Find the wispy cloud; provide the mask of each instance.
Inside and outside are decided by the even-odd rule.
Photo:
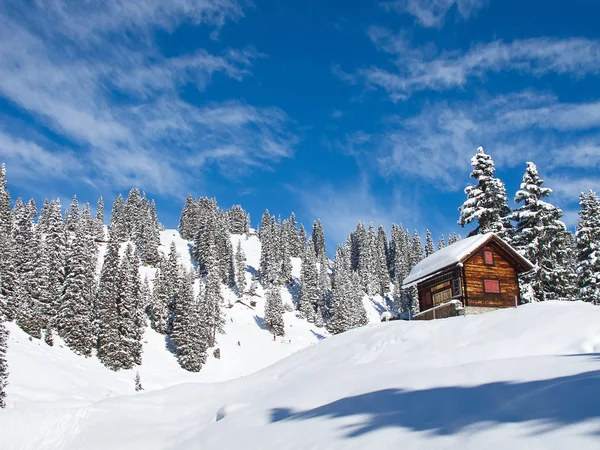
[[[362,68],[353,73],[344,73],[338,70],[338,75],[345,81],[353,83],[365,83],[368,87],[385,91],[393,101],[405,100],[416,92],[428,90],[442,91],[464,87],[474,80],[483,79],[489,74],[510,71],[536,77],[540,77],[551,73],[571,76],[577,78],[600,73],[600,41],[583,38],[535,38],[516,40],[510,42],[496,41],[475,45],[467,51],[438,52],[434,47],[413,48],[403,34],[395,34],[386,29],[372,26],[368,31],[368,35],[377,48],[394,56],[393,64],[394,68],[374,67]]]
[[[464,20],[467,19],[488,3],[488,0],[395,0],[382,3],[383,7],[389,10],[394,10],[400,13],[406,13],[415,17],[422,26],[427,27],[440,27],[444,24],[445,16],[452,7],[456,7],[458,15]]]
[[[600,164],[600,121],[592,119],[600,107],[600,103],[570,104],[560,103],[555,97],[527,92],[522,93],[495,97],[482,97],[476,102],[440,102],[425,108],[421,113],[409,118],[393,116],[388,118],[385,132],[369,135],[361,133],[349,137],[350,147],[356,156],[362,159],[364,164],[374,161],[375,167],[381,174],[390,178],[407,177],[424,180],[445,189],[459,189],[464,185],[461,176],[469,166],[469,160],[478,145],[484,145],[492,154],[499,165],[510,167],[520,164],[527,160],[544,161],[546,169],[559,171],[566,168],[576,168],[591,171],[597,170]]]
[[[118,0],[81,2],[61,0],[39,0],[25,9],[15,1],[0,7],[0,94],[29,113],[34,119],[72,143],[74,150],[61,153],[75,162],[81,170],[75,173],[82,177],[96,178],[106,184],[119,188],[136,184],[160,194],[179,194],[198,180],[189,168],[204,169],[211,165],[225,169],[225,162],[234,160],[244,168],[265,167],[292,154],[295,138],[287,129],[289,119],[282,110],[267,107],[259,108],[239,102],[227,101],[199,107],[181,97],[181,87],[192,85],[201,91],[207,89],[216,73],[240,81],[251,75],[252,64],[263,55],[252,48],[236,49],[225,48],[217,54],[201,48],[191,52],[166,58],[153,40],[153,32],[160,28],[171,31],[182,22],[208,24],[213,30],[221,28],[228,20],[239,20],[250,3],[233,0],[177,0],[166,2],[151,0],[136,2]],[[13,133],[9,138],[23,151],[28,148],[24,136]],[[45,149],[46,153],[59,157],[55,149]],[[236,151],[222,151],[228,145]]]

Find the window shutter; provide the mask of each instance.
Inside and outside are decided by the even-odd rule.
[[[500,293],[499,282],[498,280],[486,280],[488,279],[484,280],[484,289],[486,293]]]
[[[484,251],[484,263],[487,265],[493,265],[493,253],[490,251]]]

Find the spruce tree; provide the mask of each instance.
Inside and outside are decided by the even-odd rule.
[[[123,351],[121,354],[124,358],[121,362],[121,367],[127,369],[132,368],[134,364],[141,365],[142,346],[141,342],[145,325],[145,321],[141,298],[141,280],[139,274],[139,260],[131,244],[128,244],[120,266],[121,281],[118,302],[120,345]]]
[[[315,312],[320,300],[314,248],[308,245],[305,249],[301,267],[300,290],[298,300],[298,310],[302,313],[309,322],[313,322]]]
[[[121,323],[119,315],[118,304],[121,285],[121,275],[119,253],[119,244],[117,235],[111,232],[100,276],[99,284],[95,306],[95,316],[97,333],[97,355],[101,362],[111,370],[117,370],[123,367],[123,361],[127,360],[126,350],[122,345],[119,329]]]
[[[144,390],[141,383],[141,378],[139,372],[140,371],[136,372],[136,375],[134,379],[135,391],[138,392]]]
[[[248,213],[239,205],[233,205],[229,211],[227,211],[227,219],[229,231],[233,234],[243,234],[249,232],[250,224],[250,218]]]
[[[350,277],[351,282],[351,286],[350,297],[353,307],[352,322],[353,320],[352,326],[357,327],[364,326],[368,324],[368,319],[366,311],[364,307],[363,298],[364,293],[362,289],[361,281],[357,273],[353,272]]]
[[[237,245],[235,256],[235,277],[238,297],[240,297],[244,294],[245,288],[246,259],[244,252],[241,245],[241,239]]]
[[[96,241],[101,242],[105,242],[105,231],[104,227],[105,225],[104,220],[105,222],[104,215],[104,203],[101,195],[98,200],[96,213],[95,224],[94,236]]]
[[[411,269],[422,260],[424,259],[424,255],[423,246],[419,235],[416,228],[413,233],[412,241],[411,246],[409,253],[410,270]]]
[[[299,253],[298,257],[302,257],[304,250],[305,246],[306,248],[307,236],[303,224],[300,224],[300,225],[298,233],[298,241]]]
[[[208,272],[204,297],[206,312],[205,322],[208,327],[209,333],[208,346],[211,347],[216,343],[216,333],[224,333],[224,325],[225,323],[224,314],[221,307],[224,300],[221,291],[221,282],[217,262],[212,258],[207,261]]]
[[[350,275],[350,257],[346,248],[342,245],[338,246],[334,260],[334,265],[332,279],[332,288],[331,317],[327,324],[327,330],[333,334],[338,334],[349,330],[353,325],[352,316],[353,318],[353,309],[351,291],[352,289]]]
[[[56,325],[60,336],[68,347],[76,353],[87,356],[91,355],[93,344],[93,328],[92,324],[93,318],[93,291],[88,286],[95,284],[95,267],[91,266],[90,261],[96,258],[90,254],[91,247],[88,241],[92,240],[83,224],[78,224],[73,241],[68,253],[66,268],[67,276],[65,280],[59,305]]]
[[[67,231],[74,232],[77,224],[79,220],[79,208],[78,201],[76,195],[74,195],[69,209],[65,215],[65,220],[64,220]]]
[[[562,211],[558,208],[544,200],[551,194],[552,190],[543,186],[543,181],[539,175],[535,164],[528,162],[526,171],[520,189],[516,194],[514,202],[521,205],[513,214],[512,218],[517,223],[512,243],[522,255],[534,264],[534,270],[522,275],[523,298],[527,301],[537,301],[557,299],[574,299],[576,276],[573,268],[570,264],[570,257],[567,245],[568,233],[565,224],[561,221]]]
[[[378,276],[378,272],[377,268],[378,264],[378,242],[373,223],[370,223],[368,231],[364,237],[359,242],[358,269],[358,274],[365,292],[369,295],[376,295],[381,293],[381,285]]]
[[[376,254],[376,272],[379,285],[379,291],[381,295],[385,295],[389,290],[390,279],[388,263],[389,258],[386,232],[381,225],[378,229],[378,236]]]
[[[264,318],[265,325],[271,330],[271,332],[278,336],[283,336],[285,332],[283,314],[284,310],[279,286],[270,286],[266,293],[266,300]]]
[[[291,247],[289,241],[283,237],[283,241],[281,243],[282,252],[281,259],[281,279],[284,284],[290,284],[293,282],[292,273],[292,266],[291,253],[290,249]]]
[[[327,313],[330,305],[331,287],[330,277],[328,272],[329,268],[329,262],[325,254],[323,252],[319,258],[318,285],[319,297],[319,301],[317,305],[316,320],[322,319]]]
[[[10,194],[7,188],[6,169],[5,164],[0,165],[0,234],[4,234],[6,236],[10,236],[12,231],[11,206],[11,199]]]
[[[454,232],[449,236],[448,241],[448,245],[451,245],[461,240],[461,237],[459,233]]]
[[[182,275],[180,282],[173,325],[172,339],[177,349],[177,355],[180,366],[186,370],[193,372],[198,372],[206,361],[208,344],[205,331],[206,323],[202,321],[202,298],[196,299],[194,297],[193,285],[194,277],[193,271]]]
[[[427,228],[426,233],[425,256],[426,257],[432,255],[435,251],[433,239],[430,231]]]
[[[479,147],[471,162],[473,170],[470,176],[478,183],[466,187],[465,192],[467,199],[459,209],[460,213],[459,224],[463,227],[476,220],[479,225],[468,235],[480,234],[491,232],[498,234],[502,238],[507,238],[509,234],[510,224],[509,220],[510,210],[504,184],[500,179],[494,177],[495,168],[494,163],[490,155],[485,154],[483,147]]]
[[[4,324],[4,317],[0,311],[0,409],[6,407],[6,388],[8,384],[8,374],[9,376],[8,367],[7,354],[8,338],[8,331]],[[4,170],[4,166],[2,166],[2,170]],[[4,231],[0,231],[1,234]]]
[[[127,228],[127,224],[125,214],[125,204],[123,198],[120,193],[115,200],[113,204],[111,216],[110,221],[110,225],[109,229],[113,239],[115,239],[119,242],[126,242],[129,238],[129,232]]]
[[[169,298],[168,287],[169,283],[165,278],[165,276],[160,268],[156,272],[154,280],[152,293],[148,310],[152,328],[159,333],[164,334],[167,332],[167,326],[169,318]]]
[[[576,235],[577,254],[576,271],[579,278],[579,295],[582,300],[596,304],[600,304],[600,201],[596,193],[590,190],[588,193],[581,193],[580,198],[580,209]]]
[[[442,234],[438,241],[437,245],[437,249],[438,251],[446,247],[446,244],[444,235]]]
[[[321,255],[326,253],[325,248],[325,240],[323,227],[320,220],[318,220],[313,223],[312,239],[314,250],[317,260],[320,259]]]

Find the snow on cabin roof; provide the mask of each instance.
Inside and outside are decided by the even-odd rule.
[[[473,251],[482,245],[494,235],[493,233],[486,233],[472,236],[456,242],[451,245],[437,251],[417,264],[410,272],[403,282],[403,287],[407,287],[415,282],[434,274],[449,266],[457,264],[460,262]]]

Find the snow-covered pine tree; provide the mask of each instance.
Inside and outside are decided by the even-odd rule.
[[[435,251],[433,239],[430,231],[427,228],[426,233],[425,256],[426,257],[432,255]]]
[[[10,236],[12,231],[11,206],[11,199],[10,194],[7,188],[6,169],[4,162],[0,167],[0,234],[4,234],[6,236]]]
[[[276,285],[268,287],[266,294],[265,314],[264,319],[265,324],[271,331],[273,333],[278,336],[284,336],[285,332],[283,314],[284,310],[281,296],[280,287]]]
[[[498,234],[502,238],[509,237],[511,211],[509,206],[504,183],[499,179],[494,177],[495,167],[491,156],[484,152],[483,147],[479,147],[471,162],[473,169],[471,176],[478,184],[467,186],[464,191],[468,198],[459,209],[460,213],[459,224],[463,227],[477,220],[478,226],[468,235],[480,234],[491,232]]]
[[[180,235],[183,239],[190,240],[194,239],[195,235],[193,223],[195,218],[194,217],[195,207],[194,202],[192,196],[188,193],[181,213],[180,218],[178,229]]]
[[[438,251],[446,247],[446,244],[444,235],[442,234],[438,241],[437,245],[437,249]]]
[[[0,409],[5,408],[6,406],[6,388],[8,384],[8,374],[9,376],[8,368],[7,353],[8,335],[8,331],[4,324],[4,316],[0,311]],[[0,230],[0,234],[4,231]],[[3,171],[5,166],[2,166]]]
[[[314,322],[314,314],[319,303],[320,298],[319,293],[318,280],[314,248],[310,246],[306,246],[302,260],[301,268],[300,289],[298,300],[298,309],[306,318],[310,322]]]
[[[207,262],[208,273],[206,281],[206,286],[204,294],[204,301],[206,304],[206,322],[209,332],[209,348],[215,345],[217,333],[224,333],[224,327],[225,321],[221,306],[224,300],[221,291],[221,283],[217,261],[210,258]],[[208,253],[214,254],[214,250]]]
[[[364,326],[368,324],[368,319],[366,311],[364,307],[363,300],[363,296],[364,294],[361,283],[358,273],[354,272],[351,275],[351,286],[350,297],[352,304],[353,310],[352,319],[353,323],[353,327],[357,327]]]
[[[257,281],[254,279],[252,279],[250,286],[248,290],[248,296],[252,297],[257,295]]]
[[[126,350],[122,345],[119,330],[120,322],[118,307],[118,302],[121,285],[121,276],[119,252],[119,243],[117,235],[110,232],[109,239],[100,277],[95,307],[95,315],[97,334],[97,355],[101,362],[111,370],[119,370],[122,366],[122,362],[127,359]]]
[[[70,232],[74,232],[76,228],[77,224],[79,220],[79,209],[78,200],[75,194],[74,195],[69,209],[65,215],[64,221],[66,229]]]
[[[156,271],[154,279],[152,293],[149,304],[147,309],[152,329],[162,334],[167,333],[167,326],[169,315],[168,302],[169,304],[167,282],[162,271],[159,267]]]
[[[412,241],[410,250],[409,255],[410,269],[411,269],[422,260],[425,258],[424,254],[422,242],[419,235],[417,230],[415,229],[413,233]]]
[[[379,291],[381,295],[385,295],[389,290],[390,279],[388,263],[388,258],[389,258],[386,232],[383,226],[379,226],[378,231],[377,238],[376,261],[376,272],[379,285]]]
[[[178,297],[173,324],[172,338],[177,350],[178,361],[181,367],[192,372],[198,372],[206,361],[207,355],[206,351],[208,346],[205,329],[206,323],[201,322],[201,306],[202,298],[196,300],[194,296],[193,283],[195,277],[193,272],[188,272],[181,277]]]
[[[325,245],[325,240],[323,227],[320,220],[318,219],[313,223],[312,236],[312,240],[314,248],[315,253],[317,260],[320,259],[321,254],[326,254]]]
[[[327,324],[327,330],[333,334],[338,334],[346,331],[352,328],[353,306],[351,300],[350,257],[348,249],[346,247],[339,245],[334,260],[334,264],[332,278],[332,288],[331,317]]]
[[[268,209],[266,209],[261,217],[261,220],[259,230],[259,237],[262,242],[262,236],[264,232],[268,232],[271,228],[271,217],[270,213]]]
[[[239,205],[233,205],[229,211],[227,211],[227,218],[228,226],[230,233],[235,234],[241,234],[248,233],[250,228],[250,217],[248,213]]]
[[[141,281],[139,273],[139,259],[131,244],[127,244],[126,250],[120,266],[121,279],[121,283],[118,301],[120,345],[123,350],[121,354],[124,358],[121,362],[121,367],[125,369],[130,369],[136,364],[141,364],[142,346],[141,342],[145,325],[145,320],[144,313],[142,309],[141,292]]]
[[[229,230],[228,230],[227,217],[225,213],[218,213],[217,220],[217,224],[215,239],[215,245],[217,261],[222,282],[230,287],[234,285],[235,281],[235,273],[233,261],[234,257],[233,247],[231,243],[231,236]]]
[[[95,240],[99,242],[105,242],[105,232],[104,225],[105,227],[104,218],[104,204],[102,196],[100,196],[97,203],[96,215],[95,219],[94,236]]]
[[[134,381],[135,391],[138,392],[144,390],[141,383],[141,378],[138,370],[134,379]]]
[[[167,313],[166,322],[166,327],[165,332],[170,335],[172,328],[172,322],[175,310],[175,303],[181,274],[179,260],[179,256],[177,251],[175,242],[171,241],[169,253],[167,258],[162,265],[161,288],[159,294],[163,295],[159,299],[163,306],[158,308],[166,308],[166,310],[162,309],[163,313]]]
[[[565,224],[561,221],[562,211],[558,208],[544,200],[551,194],[552,190],[543,186],[543,182],[534,163],[528,162],[521,186],[515,197],[515,203],[522,205],[514,211],[512,218],[516,223],[516,227],[512,241],[513,246],[535,266],[533,270],[521,276],[522,298],[527,301],[557,300],[573,300],[575,293],[576,275],[573,268],[570,264],[570,257],[567,245],[568,233]]]
[[[129,236],[126,219],[125,212],[125,204],[123,198],[120,193],[115,200],[113,204],[110,221],[110,234],[119,242],[124,242],[128,240]]]
[[[580,209],[576,235],[577,254],[576,271],[579,278],[579,295],[582,300],[596,304],[600,304],[600,200],[595,192],[591,190],[589,192],[580,194]]]
[[[319,260],[318,285],[319,297],[320,297],[315,318],[315,324],[319,319],[322,320],[327,314],[330,306],[331,288],[331,284],[328,271],[329,269],[329,261],[327,257],[324,253],[321,253]]]
[[[198,263],[198,268],[201,275],[208,274],[207,261],[214,258],[217,263],[217,269],[219,259],[216,253],[210,254],[210,251],[217,251],[215,244],[218,237],[217,231],[219,214],[215,199],[201,198],[198,202],[197,211],[198,217],[196,225],[196,232],[194,240],[194,245],[193,254]]]
[[[381,285],[378,278],[377,263],[377,257],[378,241],[372,221],[363,240],[359,242],[361,246],[359,251],[358,266],[358,273],[365,291],[369,295],[375,295],[380,294]]]
[[[18,299],[15,298],[16,271],[15,273],[13,250],[11,236],[7,235],[0,231],[0,300],[0,313],[4,313],[7,320],[15,320],[17,313]]]
[[[91,266],[90,261],[93,257],[90,253],[90,246],[88,241],[93,239],[81,222],[75,231],[75,236],[68,253],[66,268],[67,276],[65,280],[60,301],[58,307],[57,321],[56,325],[59,335],[70,349],[81,355],[90,356],[93,348],[93,328],[92,324],[93,318],[93,292],[88,286],[95,283],[95,272]]]
[[[244,294],[245,290],[245,285],[246,261],[246,257],[241,245],[241,240],[239,240],[236,248],[235,259],[235,281],[237,288],[237,292],[239,298]]]
[[[302,255],[306,246],[307,241],[307,237],[305,229],[302,223],[300,225],[298,233],[298,240],[299,252],[300,252],[298,257],[302,257]]]
[[[286,238],[284,233],[282,233],[282,237],[281,248],[282,249],[281,256],[281,279],[284,284],[291,284],[293,280],[292,275],[292,264],[290,246],[290,241]]]
[[[454,232],[450,235],[449,236],[448,241],[448,245],[451,245],[461,240],[461,238],[460,234]]]
[[[141,294],[142,310],[146,312],[147,315],[149,315],[152,296],[152,291],[147,275],[143,279],[141,290]]]
[[[350,262],[352,271],[359,271],[359,265],[361,258],[361,253],[366,245],[367,235],[365,228],[363,223],[359,221],[355,230],[350,237]]]

